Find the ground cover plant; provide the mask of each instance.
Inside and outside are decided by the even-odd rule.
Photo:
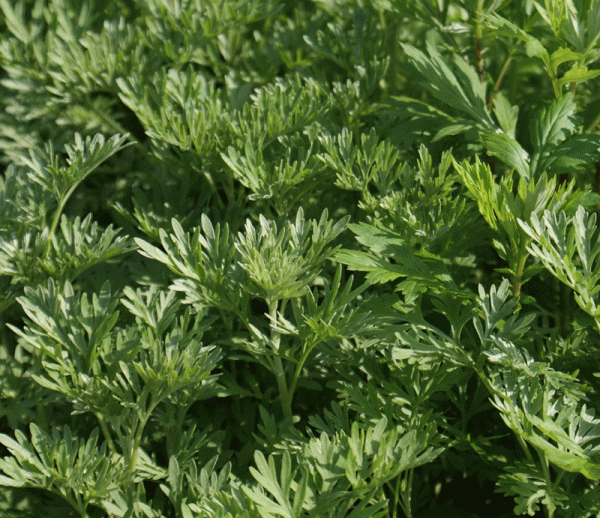
[[[574,518],[600,516],[600,270],[597,210],[600,205],[600,0],[82,0],[0,0],[0,517],[198,517],[505,517],[518,515]]]

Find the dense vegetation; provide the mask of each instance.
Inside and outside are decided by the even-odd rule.
[[[596,184],[600,185],[600,0],[0,0],[0,353],[0,517],[331,517],[504,517],[518,515],[578,518],[600,515],[600,271]]]

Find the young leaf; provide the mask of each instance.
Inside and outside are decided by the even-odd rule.
[[[279,229],[276,223],[260,216],[258,229],[248,220],[245,227],[246,232],[238,234],[236,246],[241,258],[240,265],[248,274],[252,282],[252,293],[271,302],[284,299],[289,299],[303,295],[320,271],[324,260],[332,256],[335,250],[327,245],[342,232],[349,218],[344,218],[334,224],[328,217],[327,209],[323,212],[319,221],[314,220],[306,222],[302,208],[297,212],[294,224],[290,222]]]
[[[226,223],[223,227],[219,224],[214,227],[206,215],[201,217],[201,227],[195,227],[192,234],[184,232],[179,222],[173,218],[171,222],[173,233],[169,234],[160,228],[159,235],[164,251],[137,237],[135,241],[141,250],[141,254],[164,264],[179,277],[174,284],[175,290],[184,292],[188,303],[204,305],[208,304],[228,310],[236,309],[240,299],[239,291],[235,287],[238,282],[238,269],[234,261],[235,248],[233,238]]]

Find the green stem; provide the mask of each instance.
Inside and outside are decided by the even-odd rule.
[[[557,78],[553,77],[551,77],[553,89],[554,94],[556,99],[559,99],[561,96],[560,89],[558,86],[557,82]]]
[[[112,453],[117,453],[115,445],[109,430],[108,429],[104,416],[98,413],[96,416],[98,420],[101,430],[108,445],[109,449]]]
[[[548,488],[550,494],[553,484],[549,468],[549,462],[548,458],[546,454],[543,450],[536,448],[536,450],[541,461],[541,463],[547,488]],[[544,391],[543,401],[541,413],[542,413],[542,418],[548,415],[548,391],[547,387]],[[553,518],[554,514],[554,510],[545,505],[545,513],[549,518]]]
[[[482,369],[478,368],[474,363],[473,367],[479,378],[490,394],[491,395],[497,394],[509,403],[513,404],[512,403],[509,397],[495,391],[491,384],[485,375]],[[520,445],[528,460],[533,461],[533,456],[521,434],[515,431],[516,438]]]
[[[149,414],[145,414],[147,416],[139,415],[139,419],[135,430],[135,434],[129,445],[122,434],[119,434],[123,448],[123,453],[125,460],[125,496],[129,506],[131,509],[133,507],[135,498],[134,479],[135,471],[137,463],[137,459],[143,431]]]
[[[481,83],[485,83],[485,78],[483,62],[482,53],[482,33],[480,17],[480,13],[482,5],[481,0],[478,4],[475,21],[475,41],[476,65],[479,79]]]
[[[36,409],[38,414],[38,418],[37,423],[43,430],[49,431],[49,426],[44,406],[41,402],[36,404]],[[35,374],[39,375],[42,371],[42,355],[41,351],[37,350],[34,367]]]
[[[137,459],[139,448],[141,441],[143,432],[149,415],[141,417],[138,425],[134,439],[132,455],[131,456],[131,463],[129,467],[130,475],[133,475],[137,463]]]
[[[401,505],[399,501],[399,497],[401,489],[401,476],[399,475],[396,479],[395,489],[393,491],[393,499],[392,518],[397,518],[398,515],[397,510],[398,506]]]
[[[276,356],[273,363],[275,371],[274,373],[276,377],[280,397],[280,401],[284,419],[290,419],[290,423],[292,417],[291,402],[285,376],[285,371],[282,360],[279,356]]]
[[[54,235],[59,224],[62,213],[67,202],[74,191],[83,180],[85,176],[83,178],[69,186],[69,188],[63,193],[58,201],[58,205],[55,211],[49,231],[45,251],[45,255],[49,252],[52,240],[52,236]]]
[[[413,518],[412,509],[412,490],[414,474],[414,468],[410,468],[404,481],[404,486],[402,489],[402,502],[401,506],[407,518]]]
[[[51,238],[54,234],[57,228],[65,205],[68,200],[80,182],[76,182],[69,187],[61,197],[58,201],[58,205],[55,211],[53,219],[51,224],[48,238],[48,242],[46,251],[47,253],[51,240]]]
[[[294,393],[303,367],[307,359],[311,352],[314,348],[319,342],[315,342],[304,350],[302,356],[298,362],[291,381],[290,383],[289,390],[290,404]]]
[[[538,454],[540,457],[541,462],[545,480],[547,489],[550,491],[552,487],[552,483],[551,476],[549,469],[549,463],[545,452],[538,450]],[[546,505],[544,505],[545,514],[549,518],[553,518],[554,514],[554,509],[550,508]]]
[[[271,339],[275,350],[272,364],[278,387],[280,400],[284,419],[292,422],[291,395],[288,389],[284,365],[280,355],[281,337],[280,333],[274,329],[274,322],[276,322],[277,314],[278,302],[270,300],[267,302],[271,319]]]
[[[518,253],[519,258],[517,264],[513,285],[513,295],[518,298],[520,295],[522,283],[522,276],[525,266],[528,255],[524,244],[520,249]]]

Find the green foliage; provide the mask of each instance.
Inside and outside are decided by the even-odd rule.
[[[600,325],[597,209],[600,162],[600,0],[279,1],[271,0],[0,0],[0,516],[79,516],[83,518],[302,518],[425,518],[430,516],[586,518],[600,515]]]
[[[245,227],[245,234],[240,233],[235,247],[240,255],[240,265],[247,272],[251,282],[251,293],[264,299],[270,304],[277,300],[290,299],[299,297],[306,293],[306,287],[312,284],[324,260],[331,256],[333,251],[327,246],[343,229],[348,220],[342,220],[334,224],[328,220],[328,213],[324,211],[319,221],[313,220],[310,225],[305,222],[302,209],[299,209],[294,224],[289,223],[280,231],[275,224],[261,217],[259,232],[248,220]]]
[[[575,299],[582,309],[593,317],[599,327],[599,314],[595,299],[599,290],[598,283],[600,279],[600,273],[598,268],[597,257],[600,252],[597,239],[596,214],[587,214],[581,206],[575,214],[568,218],[566,211],[556,212],[545,211],[541,219],[537,216],[531,220],[531,225],[519,221],[522,227],[533,240],[530,249],[531,253],[540,259],[546,268],[561,281],[573,289],[575,293]]]
[[[389,429],[386,417],[374,424],[363,429],[355,422],[352,426],[350,433],[340,432],[333,438],[324,433],[305,442],[302,450],[304,463],[296,469],[292,469],[290,453],[286,451],[281,457],[281,469],[277,469],[275,457],[270,456],[268,460],[258,451],[255,459],[257,469],[251,468],[252,475],[271,496],[255,489],[245,490],[249,497],[257,503],[262,517],[280,516],[299,517],[304,509],[308,516],[355,517],[380,516],[384,501],[374,505],[367,505],[376,492],[377,487],[407,470],[432,460],[441,452],[427,447],[428,434],[415,430],[400,435],[400,429]]]
[[[576,106],[571,95],[567,94],[544,108],[540,108],[531,120],[529,128],[530,138],[533,149],[531,156],[526,152],[514,138],[504,133],[488,133],[484,138],[484,145],[490,154],[497,157],[513,168],[522,176],[526,178],[538,178],[546,172],[551,172],[555,174],[577,170],[583,165],[597,162],[599,158],[600,143],[596,134],[576,134],[576,118],[574,113]]]
[[[121,477],[122,466],[119,458],[108,454],[105,443],[98,449],[99,428],[94,428],[87,441],[75,438],[67,425],[62,434],[55,428],[50,436],[32,423],[30,440],[22,433],[17,431],[15,440],[5,435],[0,436],[0,440],[13,456],[8,461],[4,460],[0,461],[4,475],[0,480],[6,486],[43,488],[64,497],[82,516],[86,516],[86,510],[89,505],[101,505],[118,483]]]

